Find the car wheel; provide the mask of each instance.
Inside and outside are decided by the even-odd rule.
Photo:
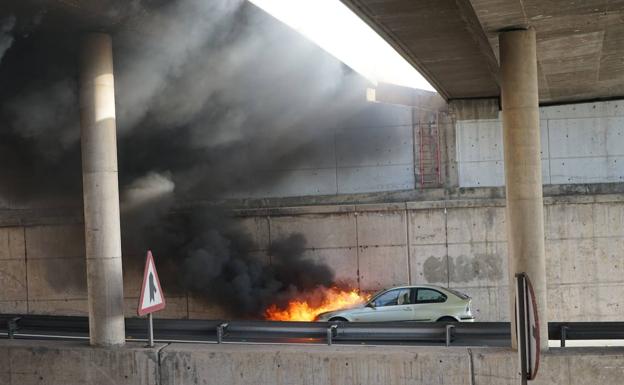
[[[344,322],[348,322],[348,320],[344,318],[340,317],[334,317],[336,318],[332,318],[328,321],[333,322],[337,322],[339,323]]]
[[[438,322],[455,323],[459,322],[454,318],[449,316],[444,316],[446,317],[441,317],[441,318],[436,321]]]

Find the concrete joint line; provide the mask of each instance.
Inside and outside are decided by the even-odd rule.
[[[118,173],[118,169],[114,168],[116,169],[111,169],[93,170],[83,170],[83,175],[86,174],[90,175],[108,173]]]
[[[469,359],[470,379],[470,383],[471,385],[475,385],[476,382],[475,377],[474,369],[473,354],[472,350],[469,348],[466,350],[468,351]]]
[[[122,257],[120,256],[116,257],[95,257],[97,258],[90,257],[86,257],[86,260],[109,260],[118,259],[122,259]]]
[[[169,342],[157,349],[157,359],[158,357],[157,364],[158,366],[156,384],[154,385],[161,385],[163,381],[162,378],[163,378],[162,367],[162,351],[166,348],[172,344]]]

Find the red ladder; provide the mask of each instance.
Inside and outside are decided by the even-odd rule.
[[[419,179],[421,188],[426,188],[439,187],[441,184],[441,168],[440,142],[438,124],[438,112],[433,112],[425,114],[425,119],[421,118],[418,124],[419,148]]]

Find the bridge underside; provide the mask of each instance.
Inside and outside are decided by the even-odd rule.
[[[540,103],[544,104],[624,97],[624,1],[592,0],[577,2],[558,0],[433,0],[422,1],[395,0],[342,0],[374,28],[428,78],[432,85],[447,99],[495,97],[499,95],[498,35],[502,29],[533,27],[536,31]]]

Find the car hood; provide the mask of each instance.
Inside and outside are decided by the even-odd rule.
[[[348,313],[357,312],[358,309],[362,309],[366,306],[362,305],[359,305],[351,307],[336,310],[327,312],[321,313],[317,315],[317,318],[330,318],[335,316],[339,316]]]

